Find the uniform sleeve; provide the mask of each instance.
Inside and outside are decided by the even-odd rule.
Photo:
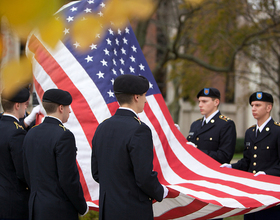
[[[63,190],[77,210],[80,214],[84,214],[87,209],[87,205],[84,196],[80,181],[80,178],[76,162],[76,153],[77,149],[76,148],[74,135],[70,131],[66,130],[63,134],[58,143],[56,147],[56,154],[57,168],[59,177],[59,181]]]
[[[153,171],[153,145],[151,132],[148,126],[142,123],[134,134],[129,145],[129,152],[130,156],[133,166],[136,182],[139,187],[140,187],[142,191],[150,197],[160,202],[163,198],[163,193],[164,191],[162,186],[159,182],[157,176],[157,172]]]
[[[27,132],[20,128],[18,129],[17,129],[15,134],[13,136],[9,144],[12,158],[13,162],[16,172],[17,177],[23,182],[27,182],[25,180],[23,166],[23,147],[22,149],[24,138],[26,133]]]
[[[278,155],[278,159],[275,163],[274,165],[267,169],[263,170],[265,173],[269,175],[280,176],[280,133],[280,129],[276,129],[279,131],[277,134],[277,141],[276,145],[277,143]]]
[[[233,156],[235,150],[236,138],[236,130],[235,125],[233,121],[227,121],[223,127],[220,131],[219,140],[219,146],[217,151],[207,151],[206,149],[205,153],[212,157],[214,159],[223,164],[224,163],[229,163],[231,160]]]
[[[97,158],[96,159],[95,148],[96,148],[95,137],[93,137],[92,142],[92,148],[91,163],[91,170],[93,179],[98,183],[99,183],[98,167]],[[96,131],[95,134],[97,131],[96,129]]]

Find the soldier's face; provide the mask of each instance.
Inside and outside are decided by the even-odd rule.
[[[147,103],[146,97],[146,93],[145,93],[141,95],[135,95],[138,101],[137,106],[137,112],[136,112],[137,114],[142,112],[144,108],[146,101]]]
[[[26,109],[27,107],[26,102],[22,103],[19,103],[19,118],[23,118],[25,114]]]
[[[70,106],[63,106],[63,110],[62,123],[64,123],[68,121],[69,115],[71,113]]]
[[[272,105],[270,103],[261,101],[253,101],[252,103],[251,101],[252,113],[253,117],[258,120],[260,120],[267,117],[267,115],[268,117],[272,108]]]
[[[206,118],[208,117],[217,110],[219,103],[219,99],[215,99],[210,97],[204,97],[202,96],[198,99],[200,111],[203,116],[204,114]]]

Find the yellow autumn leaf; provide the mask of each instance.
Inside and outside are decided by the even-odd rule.
[[[149,0],[112,0],[107,3],[103,13],[104,14],[103,19],[104,23],[108,24],[113,23],[113,28],[116,29],[120,28],[120,29],[124,28],[128,21],[128,20],[133,18],[140,19],[144,19],[150,16],[154,9],[154,5],[153,1]]]
[[[55,12],[59,7],[59,0],[23,0],[25,1],[19,0],[0,0],[0,15],[6,17],[13,28],[18,34],[21,37],[25,38],[30,32],[34,28],[40,26],[40,24],[50,18]]]
[[[89,45],[94,43],[94,44],[98,42],[102,37],[104,30],[103,30],[100,18],[94,15],[85,15],[77,18],[76,17],[76,21],[73,24],[71,31],[72,35],[71,35],[73,43],[73,44],[77,43],[76,46],[77,49],[84,50],[89,49]]]
[[[59,40],[61,40],[63,36],[63,27],[64,27],[62,22],[54,17],[51,17],[50,19],[43,23],[42,24],[39,29],[42,40],[50,46],[50,47],[54,48]]]
[[[31,64],[27,57],[23,57],[18,61],[19,60],[14,60],[9,62],[2,68],[1,72],[1,76],[2,82],[1,80],[2,85],[2,89],[5,88],[5,92],[7,93],[3,94],[8,97],[13,95],[16,90],[21,87],[25,86],[30,83],[32,82],[32,71]]]
[[[129,0],[131,1],[127,1],[124,6],[128,12],[129,19],[133,18],[140,19],[145,19],[149,17],[154,11],[155,9],[155,5],[153,1],[149,0],[140,0],[142,1],[136,0]]]
[[[203,2],[205,0],[184,0],[186,4],[187,3],[194,4],[199,4]]]
[[[123,4],[131,0],[112,0],[107,3],[103,13],[104,16],[102,17],[104,25],[105,24],[111,24],[112,21],[113,25],[112,28],[116,29],[120,28],[121,29],[127,24],[128,18],[129,13],[127,9],[126,10],[126,6],[127,5]]]
[[[0,62],[1,64],[1,60],[4,54],[4,46],[3,37],[1,33],[0,35]]]

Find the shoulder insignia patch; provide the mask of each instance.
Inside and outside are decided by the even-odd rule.
[[[135,118],[139,123],[141,126],[141,122],[139,118],[138,120],[138,118],[134,116],[134,120]]]
[[[232,120],[228,117],[223,115],[220,115],[219,118],[226,121]]]
[[[58,125],[62,128],[63,128],[64,131],[69,130],[67,128],[60,124]]]
[[[250,126],[248,129],[256,127],[256,123],[255,125]]]
[[[278,126],[280,126],[280,123],[275,121],[274,124]]]
[[[24,130],[23,126],[20,125],[16,122],[14,122],[15,125],[18,130],[20,128]]]

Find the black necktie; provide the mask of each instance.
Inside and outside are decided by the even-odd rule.
[[[260,134],[260,130],[258,129],[257,129],[256,135],[256,139]]]
[[[203,120],[201,127],[202,127],[206,124],[206,120]]]

